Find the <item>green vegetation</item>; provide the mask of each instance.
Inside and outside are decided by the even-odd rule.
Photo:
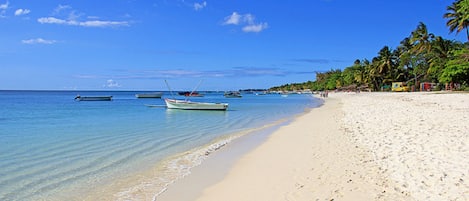
[[[446,84],[460,83],[463,89],[469,87],[469,42],[464,43],[448,40],[428,32],[426,25],[421,21],[414,31],[407,37],[402,40],[397,48],[393,50],[386,45],[379,51],[377,56],[370,61],[366,59],[361,60],[357,59],[352,66],[345,67],[344,70],[336,69],[332,69],[326,72],[320,72],[316,73],[316,80],[303,83],[294,83],[271,88],[270,90],[283,91],[310,89],[314,91],[319,90],[325,90],[365,88],[375,91],[388,89],[392,82],[398,81],[405,82],[410,86],[414,85],[417,90],[419,87],[417,82],[428,82]],[[466,29],[468,40],[469,41],[469,0],[456,0],[453,4],[447,7],[447,12],[443,17],[448,19],[447,25],[451,33],[456,31],[456,34]]]

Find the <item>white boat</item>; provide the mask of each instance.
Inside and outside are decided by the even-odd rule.
[[[75,98],[75,100],[80,101],[110,101],[112,100],[112,96],[83,96],[77,95]]]
[[[168,109],[172,109],[193,110],[226,110],[228,107],[228,103],[218,103],[198,102],[194,102],[186,100],[182,100],[170,99],[166,98],[165,101],[166,105]]]
[[[161,98],[163,94],[163,92],[153,92],[151,93],[143,93],[134,95],[137,97],[135,98]]]

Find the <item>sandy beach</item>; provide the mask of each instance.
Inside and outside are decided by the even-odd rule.
[[[204,167],[205,171],[194,172],[190,177],[174,184],[156,200],[198,200],[202,201],[217,200],[469,200],[469,93],[330,93],[323,106],[315,108],[286,125],[276,130],[262,143],[225,166],[210,165]],[[225,168],[227,170],[214,179],[209,172]],[[197,190],[189,196],[182,196],[192,185]],[[226,147],[227,152],[235,152],[237,146]],[[211,182],[201,182],[204,180],[214,180]]]

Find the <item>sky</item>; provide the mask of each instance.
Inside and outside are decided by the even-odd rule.
[[[173,90],[192,90],[201,82],[197,90],[233,90],[255,88],[268,88],[285,84],[314,81],[316,73],[351,66],[356,59],[373,59],[384,45],[395,49],[401,40],[410,35],[420,22],[425,23],[430,32],[448,39],[465,42],[465,33],[449,33],[443,14],[453,0],[294,0],[290,1],[244,0],[116,0],[112,1],[70,0],[27,1],[19,0],[0,0],[0,90],[168,90],[165,79]]]

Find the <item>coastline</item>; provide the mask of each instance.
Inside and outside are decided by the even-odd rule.
[[[227,99],[219,93],[209,94],[204,98],[234,103],[228,112],[221,112],[168,110],[160,108],[149,108],[143,105],[163,100],[135,99],[135,92],[114,92],[115,102],[74,102],[75,92],[52,91],[48,92],[4,92],[2,102],[9,106],[1,110],[7,118],[0,119],[3,125],[0,130],[7,135],[3,135],[0,140],[6,142],[1,148],[0,174],[4,175],[0,180],[0,200],[150,200],[176,180],[186,176],[192,167],[199,165],[201,161],[222,149],[238,136],[257,131],[289,121],[309,108],[316,106],[318,102],[309,95],[293,95],[288,98],[272,95],[261,96],[247,95],[241,99]]]
[[[253,144],[252,146],[258,145],[255,142],[262,140],[268,132],[274,129],[288,121],[288,119],[282,119],[259,128],[253,128],[244,130],[220,137],[207,144],[176,154],[166,158],[150,169],[138,173],[138,175],[131,175],[125,178],[115,180],[104,186],[91,192],[86,193],[86,195],[79,200],[160,200],[160,196],[166,194],[167,189],[175,184],[178,184],[181,180],[186,181],[188,177],[190,178],[193,172],[199,169],[205,169],[206,163],[210,164],[214,157],[216,163],[221,163],[218,157],[220,153],[224,153],[225,147],[238,146],[239,141],[245,141],[241,139],[250,139],[246,142]],[[254,141],[249,141],[253,140],[251,136],[255,137]],[[59,199],[65,199],[65,196]],[[245,148],[245,144],[241,146]]]
[[[184,191],[211,176],[209,172],[217,170],[217,158],[205,172],[193,172],[193,180],[185,179],[172,186],[156,200],[329,200],[333,199],[348,200],[467,200],[469,193],[469,173],[465,167],[469,166],[468,151],[468,135],[469,127],[466,125],[469,119],[469,99],[467,94],[404,93],[363,93],[359,94],[331,93],[323,105],[308,112],[276,130],[262,143],[238,157],[233,163],[226,164],[226,171],[210,182],[204,183],[191,193],[192,197],[184,196]],[[232,153],[238,145],[234,144],[225,150]],[[166,198],[170,194],[177,197]],[[443,117],[439,122],[437,115]]]

